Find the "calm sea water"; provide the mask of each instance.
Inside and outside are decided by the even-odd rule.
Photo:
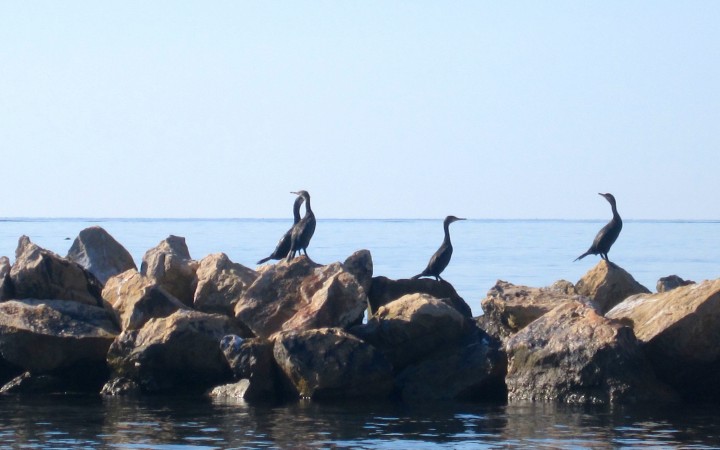
[[[64,396],[0,396],[0,446],[4,448],[325,448],[622,448],[643,447],[720,448],[720,405],[686,405],[678,407],[578,407],[549,404],[472,404],[458,403],[423,405],[298,403],[276,406],[162,397],[136,400]],[[480,301],[498,279],[533,286],[546,286],[561,278],[575,282],[599,261],[595,255],[573,263],[575,257],[585,251],[604,221],[557,221],[469,220],[451,225],[455,254],[443,277],[453,284],[477,315],[481,314]],[[101,225],[131,252],[139,266],[143,253],[171,234],[185,236],[192,258],[199,259],[211,253],[224,252],[234,261],[250,267],[272,251],[278,239],[291,224],[286,220],[5,219],[0,221],[0,253],[13,259],[18,237],[24,234],[41,246],[64,256],[78,232],[91,225]],[[720,277],[720,222],[684,222],[627,221],[609,257],[652,291],[658,278],[672,274],[698,281]],[[341,261],[360,248],[372,252],[375,274],[395,278],[409,277],[421,271],[443,239],[441,220],[320,220],[309,250],[310,257],[320,264]]]

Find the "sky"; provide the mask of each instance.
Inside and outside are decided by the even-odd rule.
[[[720,2],[714,1],[206,1],[0,1],[0,167],[3,191],[0,217],[290,218],[294,191],[308,190],[317,218],[439,218],[449,215],[480,219],[607,219],[611,209],[598,192],[612,192],[625,219],[720,220]]]

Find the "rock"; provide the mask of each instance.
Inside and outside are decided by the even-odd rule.
[[[11,265],[8,258],[3,255],[0,259],[0,301],[8,300],[14,298],[14,291],[11,280],[10,275]]]
[[[181,309],[187,309],[185,305],[173,296],[162,287],[158,285],[157,281],[140,275],[136,270],[131,269],[109,279],[103,290],[102,295],[116,313],[122,330],[140,329],[148,321],[153,318],[161,318],[166,317]]]
[[[324,328],[313,330],[281,333],[275,341],[274,352],[275,359],[283,373],[291,380],[300,397],[320,400],[357,398],[361,399],[378,398],[386,398],[393,388],[392,367],[379,351],[352,335],[338,328]]]
[[[607,317],[631,324],[637,337],[643,344],[643,349],[653,364],[659,378],[672,386],[688,398],[694,400],[720,399],[720,387],[717,382],[720,377],[720,313],[720,279],[681,287],[662,293],[631,296],[607,313]]]
[[[342,265],[338,263],[322,266],[315,264],[306,257],[298,257],[289,262],[281,261],[264,270],[236,304],[235,317],[249,327],[256,337],[267,338],[277,331],[302,330],[326,327],[345,327],[361,321],[367,304],[367,296],[355,277],[344,270]]]
[[[108,352],[108,362],[116,378],[126,378],[136,383],[143,392],[202,392],[214,386],[230,381],[231,372],[220,348],[220,339],[229,334],[238,334],[238,328],[229,317],[188,310],[180,310],[167,317],[151,319],[140,330],[124,330],[113,343]]]
[[[660,293],[669,291],[678,287],[690,285],[691,284],[695,284],[695,281],[685,280],[676,275],[672,275],[660,278],[657,283],[656,288],[657,292]]]
[[[400,372],[396,380],[402,399],[406,401],[453,400],[506,400],[507,391],[504,380],[508,362],[499,342],[480,329],[476,329],[470,336],[459,344],[407,368]]]
[[[67,259],[76,263],[88,270],[103,284],[111,277],[130,269],[138,269],[129,252],[108,233],[102,227],[92,226],[81,231],[73,243],[67,255]]]
[[[56,376],[44,374],[40,375],[34,375],[29,372],[25,372],[3,385],[0,389],[0,394],[38,394],[61,393],[65,391],[65,381]]]
[[[632,295],[643,293],[650,293],[650,291],[639,283],[627,272],[616,264],[601,260],[593,269],[588,272],[576,283],[575,287],[578,294],[589,297],[593,300],[595,304],[603,314],[628,297]]]
[[[197,271],[197,287],[194,294],[193,304],[195,309],[205,312],[222,314],[234,317],[234,307],[242,295],[259,276],[256,272],[240,264],[234,263],[223,253],[215,253],[204,258],[200,261]]]
[[[101,395],[110,396],[136,396],[141,394],[141,390],[135,381],[122,377],[118,377],[110,380],[103,386],[100,392]]]
[[[103,306],[101,293],[102,285],[98,279],[80,265],[63,258],[32,243],[27,236],[22,236],[19,240],[18,247],[16,251],[16,260],[10,271],[10,276],[15,298],[24,299],[69,300],[95,306]]]
[[[546,313],[563,303],[572,302],[579,299],[572,283],[562,280],[556,282],[549,287],[538,288],[515,285],[498,279],[495,285],[488,292],[486,298],[480,302],[484,313],[477,321],[478,325],[490,334],[503,341]]]
[[[246,379],[242,379],[237,382],[223,385],[215,387],[210,391],[209,396],[213,398],[225,398],[246,399],[247,393],[250,388],[250,381]]]
[[[606,319],[590,306],[577,301],[562,304],[533,322],[510,338],[506,345],[509,365],[506,379],[509,400],[556,401],[570,403],[631,403],[674,399],[672,392],[657,381],[630,327]]]
[[[469,322],[457,310],[440,300],[426,294],[409,294],[383,306],[369,319],[367,324],[353,327],[350,332],[379,349],[383,352],[396,370],[400,370],[423,359],[436,352],[443,353],[456,346],[467,330]]]
[[[343,264],[343,268],[348,272],[354,276],[363,288],[366,293],[370,291],[372,283],[373,271],[373,263],[371,253],[367,250],[361,250],[357,251],[347,258]]]
[[[380,307],[409,294],[427,294],[435,298],[440,299],[454,308],[464,316],[468,318],[472,318],[472,313],[471,309],[467,304],[457,293],[451,284],[446,281],[437,281],[429,279],[408,279],[392,280],[381,276],[372,278],[372,284],[368,296],[370,307],[370,313],[374,314]]]
[[[235,377],[243,381],[241,396],[239,386],[232,387],[233,391],[231,396],[245,399],[250,401],[255,400],[275,400],[282,395],[283,390],[278,367],[275,361],[273,353],[274,342],[255,338],[251,339],[243,339],[235,335],[230,335],[223,338],[220,345],[226,359]]]
[[[119,332],[111,314],[105,309],[74,302],[58,300],[11,300],[0,304],[0,356],[9,363],[38,374],[56,371],[67,371],[82,364],[92,367],[104,367],[107,350]]]
[[[147,251],[143,257],[140,273],[155,280],[172,295],[187,306],[192,306],[196,282],[197,262],[191,259],[184,237],[170,235],[167,239],[163,240],[155,247]]]

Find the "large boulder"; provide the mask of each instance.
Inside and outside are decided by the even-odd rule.
[[[196,282],[196,272],[198,264],[191,258],[184,238],[171,235],[155,247],[147,251],[143,257],[140,273],[155,280],[172,295],[188,306],[192,306]]]
[[[469,329],[471,323],[455,309],[439,299],[426,294],[409,294],[383,306],[364,324],[352,328],[351,332],[382,351],[393,365],[396,370],[400,370],[423,359],[436,352],[443,353],[456,346]]]
[[[578,301],[562,304],[533,322],[513,336],[507,341],[508,369],[506,380],[509,400],[555,401],[571,403],[628,403],[672,399],[672,393],[657,381],[630,327],[608,320],[589,306]]]
[[[235,317],[249,327],[256,337],[267,338],[278,331],[303,330],[326,327],[346,327],[361,321],[367,305],[367,296],[355,277],[346,271],[340,263],[335,263],[325,266],[316,265],[306,257],[299,257],[289,261],[281,261],[265,269],[237,303],[235,309]]]
[[[45,373],[70,370],[74,367],[104,367],[107,351],[119,332],[113,316],[105,309],[74,302],[59,300],[27,300],[12,300],[0,303],[0,358],[13,365],[35,373]]]
[[[217,391],[217,395],[236,397],[250,401],[257,400],[275,400],[283,394],[283,388],[278,367],[275,361],[273,352],[274,342],[270,340],[265,340],[256,338],[244,339],[236,335],[228,335],[221,340],[221,348],[234,376],[242,382]]]
[[[229,334],[238,334],[238,328],[229,317],[188,310],[180,310],[167,317],[151,319],[141,329],[123,331],[112,344],[108,352],[108,362],[116,378],[122,378],[133,381],[144,392],[202,392],[214,386],[231,380],[232,374],[220,347],[221,338]]]
[[[670,384],[686,396],[695,399],[720,399],[720,387],[717,382],[720,377],[720,288],[720,279],[679,287],[667,292],[634,296],[617,305],[607,313],[607,317],[619,320],[631,325],[637,337],[643,344],[643,348],[660,378]]]
[[[444,280],[438,281],[426,278],[414,279],[404,279],[394,280],[381,276],[372,278],[371,288],[368,295],[370,314],[375,314],[379,308],[408,294],[425,294],[441,300],[447,303],[454,308],[464,316],[468,318],[472,317],[471,307],[460,297],[451,284]]]
[[[493,338],[480,329],[477,328],[458,344],[406,368],[399,373],[396,380],[401,398],[406,401],[459,400],[505,400],[507,394],[504,380],[507,367],[506,357],[499,341]]]
[[[196,309],[204,312],[224,314],[230,316],[234,316],[234,307],[242,295],[257,278],[258,274],[254,271],[240,264],[232,262],[225,253],[216,253],[203,258],[199,263],[197,271],[197,287],[194,294],[193,304]]]
[[[320,400],[325,399],[339,399],[356,398],[363,399],[388,397],[393,387],[392,366],[378,350],[354,336],[338,328],[325,328],[313,330],[281,333],[275,340],[274,355],[279,367],[295,387],[300,397]]]
[[[344,269],[355,277],[367,294],[370,291],[372,283],[373,273],[373,263],[371,253],[367,250],[359,250],[352,254],[344,261],[343,266]]]
[[[601,260],[595,267],[588,272],[576,283],[575,287],[578,294],[591,298],[599,310],[603,314],[608,311],[614,306],[632,295],[644,293],[651,293],[648,289],[639,283],[625,270],[613,263],[603,260]]]
[[[498,279],[495,285],[488,292],[486,298],[481,301],[482,310],[484,314],[478,320],[478,325],[492,335],[504,340],[559,305],[579,299],[574,286],[569,282],[561,280],[548,287],[537,288],[512,284]]]
[[[134,269],[132,269],[112,277],[106,283],[102,293],[104,299],[110,304],[117,315],[122,330],[129,330],[140,329],[149,319],[166,317],[181,309],[187,309],[186,306],[168,292],[154,280],[143,276]]]
[[[104,229],[98,226],[92,226],[81,231],[69,250],[66,258],[78,264],[86,269],[96,277],[103,285],[110,277],[137,267],[130,253]]]
[[[103,306],[101,293],[102,285],[98,279],[84,268],[78,264],[61,257],[32,243],[27,236],[21,236],[16,252],[16,260],[10,271],[10,275],[14,297],[18,299],[35,299],[68,300],[95,306]]]

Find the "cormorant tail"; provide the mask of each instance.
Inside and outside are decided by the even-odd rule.
[[[587,251],[581,255],[577,257],[574,261],[580,260],[586,256],[587,256],[591,254],[591,251],[589,250]]]
[[[412,277],[411,279],[415,280],[418,279],[424,275],[421,273],[422,274],[418,274]]]
[[[264,258],[260,260],[255,264],[257,264],[259,265],[264,263],[270,260],[271,259],[272,259],[271,257],[267,257],[265,258]]]

